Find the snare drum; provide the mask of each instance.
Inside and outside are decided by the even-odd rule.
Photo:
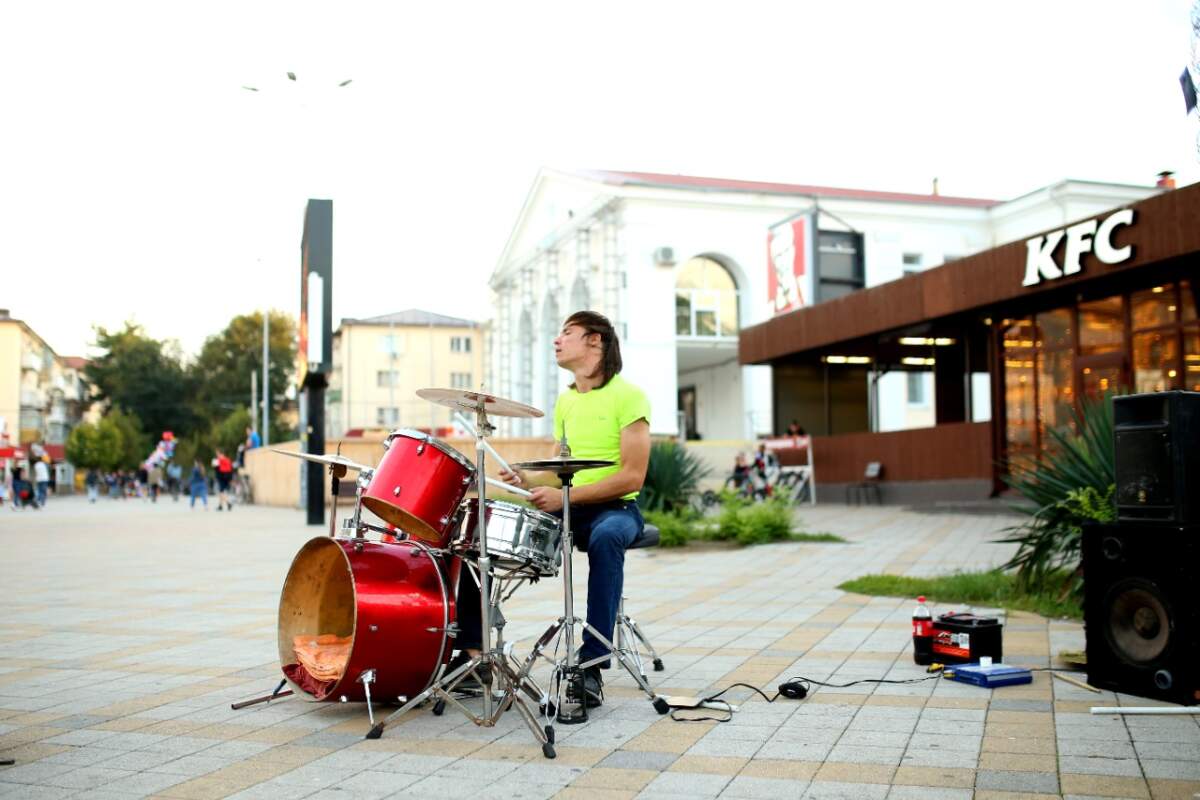
[[[362,501],[366,508],[384,520],[438,548],[447,548],[452,537],[459,507],[474,479],[475,469],[465,456],[447,444],[423,432],[403,428],[390,434],[384,444],[385,453],[363,492]]]
[[[499,567],[514,568],[527,565],[537,570],[540,575],[549,576],[557,575],[562,556],[562,533],[559,519],[543,512],[503,501],[486,500],[488,554]],[[477,535],[478,499],[474,497],[467,502],[468,512],[461,539],[456,543],[460,551],[478,551]]]

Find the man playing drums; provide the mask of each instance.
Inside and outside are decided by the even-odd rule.
[[[571,524],[575,545],[587,552],[589,560],[587,622],[611,642],[623,584],[624,551],[641,534],[644,523],[635,500],[644,482],[650,453],[649,404],[644,392],[618,375],[623,367],[618,338],[608,318],[589,310],[571,314],[554,343],[557,365],[572,372],[575,380],[557,399],[554,411],[555,439],[566,438],[573,458],[613,460],[616,465],[578,472],[571,488]],[[555,477],[546,473],[531,474],[503,471],[500,478],[513,485],[522,485],[532,491],[531,502],[541,511],[561,516],[564,495]],[[458,605],[459,623],[458,647],[475,656],[480,645],[478,587],[468,577],[460,581]],[[584,669],[584,701],[588,707],[600,706],[603,697],[600,664]],[[604,656],[609,649],[586,629],[578,659],[583,663]],[[552,455],[559,455],[557,444]]]

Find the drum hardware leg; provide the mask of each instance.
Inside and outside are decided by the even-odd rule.
[[[249,700],[231,704],[231,710],[239,710],[254,705],[270,701],[277,698],[286,697],[293,695],[293,690],[281,691],[286,684],[286,679],[283,679],[271,694]]]
[[[375,726],[370,689],[370,684],[375,681],[376,671],[372,668],[363,671],[357,679],[357,682],[363,683],[370,725]]]
[[[388,726],[408,712],[423,703],[430,697],[436,694],[441,700],[451,702],[460,709],[469,717],[474,718],[473,714],[448,694],[448,690],[452,690],[464,676],[483,661],[479,657],[468,662],[436,681],[418,695],[404,704],[379,723],[375,723],[365,738],[370,739],[379,739]]]
[[[662,672],[665,668],[661,659],[645,635],[644,635],[636,621],[626,615],[622,617],[623,627],[627,627],[633,634],[636,639],[649,651],[649,657],[652,661],[654,671]],[[640,656],[640,650],[635,642],[631,652],[636,655],[640,669],[642,665],[642,660]],[[644,668],[642,672],[644,678],[645,676]]]
[[[612,643],[591,625],[583,622],[584,629],[590,632],[594,638],[609,649],[609,654],[588,662],[588,664],[597,663],[610,655],[615,656],[641,689],[651,700],[657,712],[663,715],[669,711],[669,707],[665,699],[656,694],[644,676],[639,673],[637,666],[628,653],[614,647]]]

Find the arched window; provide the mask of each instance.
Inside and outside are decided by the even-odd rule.
[[[590,293],[586,280],[581,276],[577,276],[573,283],[570,296],[571,302],[571,307],[568,313],[574,313],[578,311],[590,309]]]
[[[736,337],[739,327],[737,286],[732,276],[726,268],[714,259],[701,256],[688,260],[678,271],[676,282],[676,303],[677,335],[706,337],[725,336]]]
[[[561,323],[557,299],[552,295],[547,298],[543,307],[543,334],[545,351],[545,374],[543,408],[552,428],[553,420],[553,410],[558,394],[565,382],[559,379],[565,377],[558,366],[555,355],[553,341],[558,335]]]

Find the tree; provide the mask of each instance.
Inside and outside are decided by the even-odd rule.
[[[110,408],[122,409],[136,417],[143,429],[158,433],[167,430],[185,433],[196,428],[197,420],[192,403],[194,392],[192,380],[183,368],[178,347],[170,347],[145,335],[140,326],[128,321],[123,330],[111,332],[101,326],[96,328],[96,344],[104,353],[91,361],[85,369],[85,377],[96,389],[98,400],[107,401]]]
[[[119,468],[134,468],[145,458],[145,438],[142,434],[135,418],[118,410],[103,417],[98,424],[82,423],[72,430],[66,445],[67,458],[78,468],[109,471]]]
[[[216,425],[226,420],[233,411],[240,408],[249,408],[251,400],[251,373],[262,376],[262,311],[234,317],[222,332],[207,339],[192,369],[200,408],[211,425]],[[270,399],[272,410],[281,408],[291,376],[296,355],[295,324],[291,317],[283,312],[270,311],[269,358]],[[278,414],[272,412],[272,420],[278,420]],[[277,439],[273,423],[272,439]],[[245,439],[243,426],[240,438]]]

